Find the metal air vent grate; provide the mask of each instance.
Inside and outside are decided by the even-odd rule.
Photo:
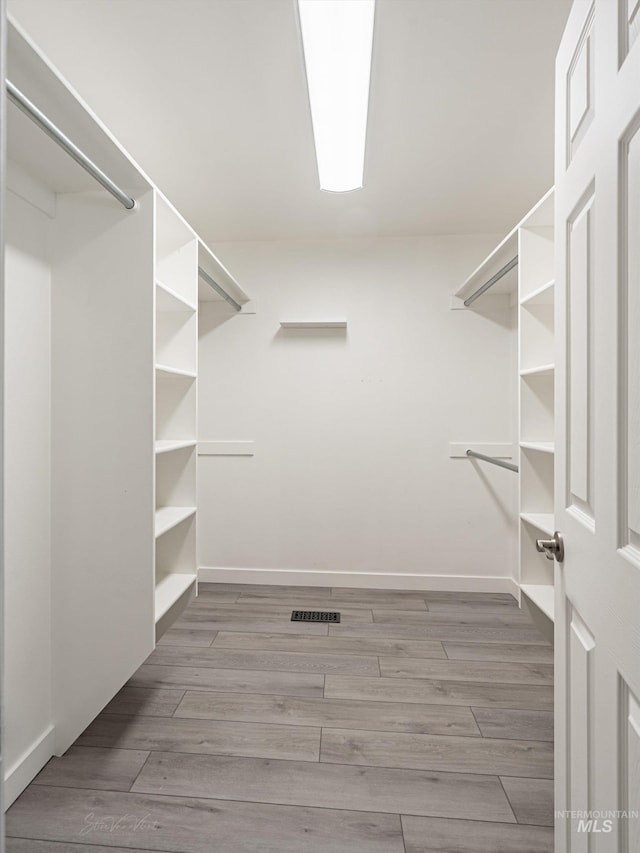
[[[292,612],[291,621],[318,622],[329,622],[340,623],[340,612],[318,611],[293,610]]]

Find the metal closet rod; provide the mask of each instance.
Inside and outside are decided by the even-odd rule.
[[[135,208],[136,202],[117,185],[89,158],[34,104],[7,78],[6,87],[8,98],[89,174],[97,181],[128,210]]]
[[[237,311],[241,311],[242,306],[231,297],[207,272],[203,268],[199,266],[198,269],[199,274],[208,285],[210,286],[226,301]]]
[[[477,458],[495,465],[518,473],[519,469],[517,465],[489,456],[468,449],[465,454],[469,457]]]
[[[518,257],[517,255],[512,259],[484,284],[469,297],[463,301],[464,306],[468,307],[478,298],[482,295],[495,284],[514,267],[518,264]]]

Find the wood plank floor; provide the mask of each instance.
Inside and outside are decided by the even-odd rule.
[[[7,853],[386,853],[550,853],[553,849],[553,654],[551,648],[509,595],[218,584],[201,584],[200,594],[129,682],[63,757],[52,759],[6,814]],[[323,625],[290,622],[291,609],[340,609],[341,624]]]

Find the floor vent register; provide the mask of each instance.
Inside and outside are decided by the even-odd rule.
[[[312,622],[320,622],[324,623],[329,622],[336,623],[340,623],[340,612],[320,611],[293,610],[292,612],[291,621]]]

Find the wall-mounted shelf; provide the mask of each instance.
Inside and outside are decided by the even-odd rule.
[[[280,321],[281,328],[286,329],[334,329],[347,328],[347,320],[319,320],[315,321],[299,320],[288,320],[286,321]]]
[[[468,458],[467,451],[470,450],[497,458],[512,460],[514,455],[514,445],[509,442],[451,442],[449,445],[449,458]]]
[[[198,267],[222,289],[237,305],[244,306],[249,302],[249,298],[232,275],[211,250],[199,240],[198,247]],[[224,297],[200,276],[198,282],[198,302],[212,302],[225,303]]]
[[[455,295],[461,300],[467,299],[518,255],[518,227],[516,226],[493,251],[474,271],[467,279]],[[516,292],[518,278],[516,265],[487,291],[489,294],[512,293]]]

